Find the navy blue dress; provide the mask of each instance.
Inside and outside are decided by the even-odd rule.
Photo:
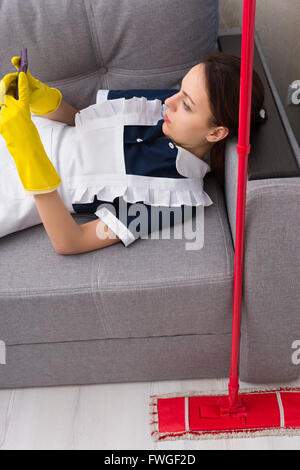
[[[165,137],[162,130],[164,119],[160,119],[155,126],[138,126],[128,125],[124,126],[124,154],[125,158],[126,174],[152,176],[164,178],[186,178],[178,172],[175,164],[178,148],[173,143],[171,139]],[[164,103],[165,99],[178,92],[175,90],[116,90],[114,91],[110,90],[107,95],[107,99],[112,100],[120,98],[129,99],[133,97],[145,97],[149,100],[156,99],[160,99]],[[162,230],[165,226],[163,214],[169,208],[161,207],[154,207],[146,204],[142,201],[138,201],[147,209],[148,223],[144,229],[135,224],[136,230],[130,233],[132,236],[130,241],[120,238],[121,243],[126,247],[134,241],[142,237],[147,237],[151,232],[151,207],[152,209],[152,215],[156,210],[159,221],[159,225],[158,229]],[[95,214],[101,218],[101,207],[108,207],[107,201],[98,200],[95,194],[93,202],[81,204],[72,204],[74,211],[79,214]],[[127,206],[126,217],[120,218],[120,197],[118,197],[108,204],[114,207],[114,216],[120,220],[130,232],[130,226],[136,221],[139,214],[133,215],[129,215],[130,208],[133,204],[122,201],[122,204]],[[183,222],[188,219],[184,212],[185,206],[183,205],[179,207],[172,207],[168,221],[169,226],[172,227],[179,218]],[[193,217],[196,213],[196,207],[192,205],[189,209],[188,216]]]

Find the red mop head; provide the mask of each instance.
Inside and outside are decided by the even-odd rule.
[[[203,395],[193,392],[182,395],[152,395],[150,403],[150,415],[151,437],[155,441],[182,439],[200,439],[250,437],[266,435],[293,435],[300,434],[300,388],[280,388],[261,391],[253,390],[241,391],[239,395],[239,407],[231,412],[228,403],[228,393]]]

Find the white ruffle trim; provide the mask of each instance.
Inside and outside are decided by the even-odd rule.
[[[117,116],[126,124],[129,120],[129,124],[133,117],[135,122],[139,122],[139,125],[153,125],[163,118],[163,109],[161,100],[148,100],[144,97],[139,98],[135,97],[129,99],[122,98],[100,102],[92,105],[75,114],[75,125],[77,128],[90,125],[91,121],[95,121],[101,126],[101,120],[106,120]]]
[[[212,200],[205,191],[187,190],[167,190],[139,187],[134,187],[118,184],[120,185],[100,186],[96,186],[69,188],[69,192],[71,193],[72,204],[92,203],[96,194],[98,200],[109,202],[113,202],[115,198],[122,197],[124,201],[129,203],[142,202],[148,205],[157,206],[178,207],[182,205],[193,206],[209,206],[213,204]]]

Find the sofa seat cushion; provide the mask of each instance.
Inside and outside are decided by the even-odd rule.
[[[64,256],[55,253],[42,224],[3,237],[0,241],[1,256],[0,263],[0,298],[1,338],[7,345],[84,340],[181,335],[228,334],[231,330],[232,297],[234,256],[222,192],[214,177],[210,174],[204,181],[205,188],[214,204],[204,209],[204,245],[202,249],[186,250],[187,239],[141,239],[126,250],[120,243],[104,249],[78,255]],[[79,223],[87,223],[93,216],[73,215]]]

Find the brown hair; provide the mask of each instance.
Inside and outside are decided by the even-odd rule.
[[[208,52],[203,57],[202,63],[205,63],[205,70],[206,84],[213,120],[207,125],[212,126],[225,126],[229,131],[227,137],[217,142],[210,150],[210,162],[211,170],[215,175],[222,188],[224,187],[224,163],[225,145],[227,139],[238,135],[239,117],[240,72],[241,64],[241,59],[233,55],[221,52]],[[266,122],[267,118],[267,113],[264,104],[265,93],[263,84],[257,72],[253,70],[252,94],[251,115],[251,130]],[[263,107],[265,113],[261,117],[260,112]]]

